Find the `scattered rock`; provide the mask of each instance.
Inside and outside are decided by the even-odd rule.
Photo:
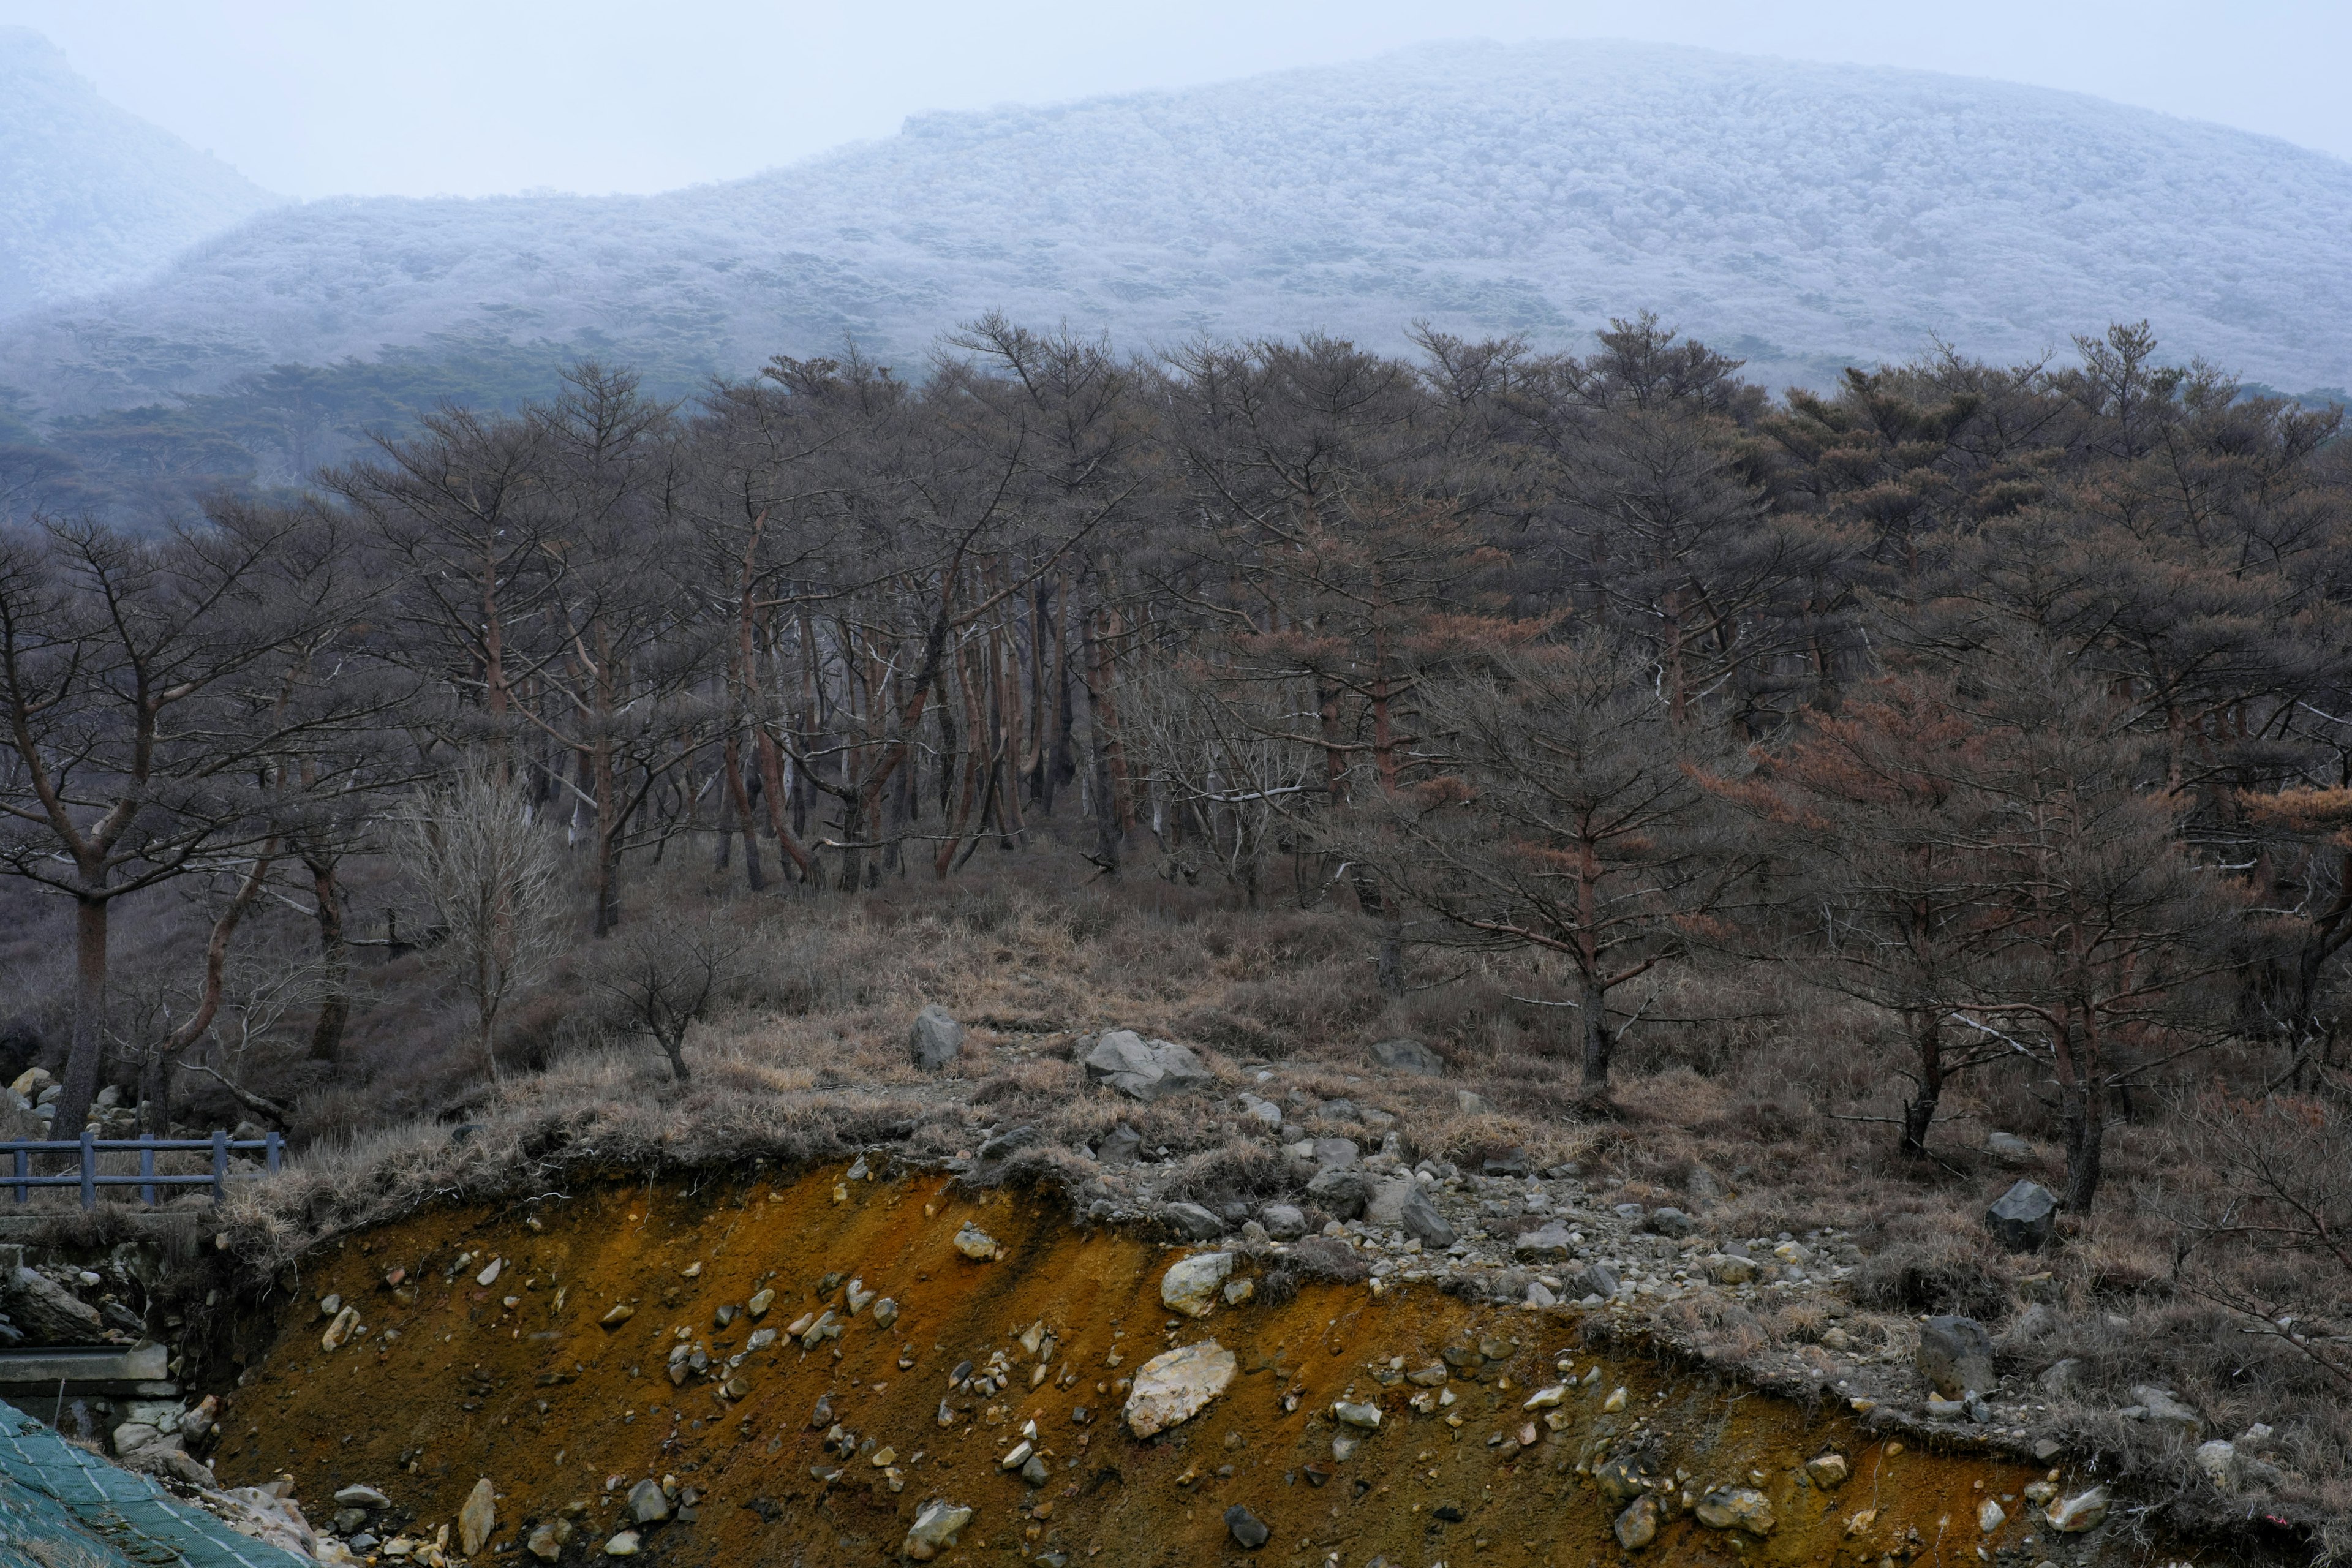
[[[478,1553],[488,1541],[495,1529],[495,1489],[489,1479],[481,1477],[471,1490],[460,1510],[457,1520],[459,1542],[463,1552],[467,1557]]]
[[[1712,1279],[1718,1284],[1736,1287],[1752,1282],[1757,1275],[1757,1265],[1748,1257],[1727,1253],[1708,1256],[1702,1260],[1701,1266]]]
[[[2055,1397],[2064,1394],[2079,1378],[2084,1363],[2077,1358],[2063,1358],[2044,1370],[2036,1380],[2037,1385],[2045,1395]]]
[[[1696,1222],[1683,1210],[1665,1205],[1655,1210],[1646,1218],[1645,1228],[1658,1235],[1675,1238],[1687,1237],[1696,1230]]]
[[[1150,1103],[1171,1093],[1205,1086],[1213,1077],[1186,1047],[1161,1040],[1145,1041],[1131,1030],[1112,1030],[1102,1036],[1080,1061],[1089,1081],[1104,1084],[1137,1100]]]
[[[1244,1505],[1236,1504],[1225,1510],[1223,1520],[1232,1539],[1244,1549],[1255,1550],[1265,1545],[1271,1536],[1270,1529]]]
[[[1352,1140],[1342,1138],[1318,1138],[1311,1141],[1312,1157],[1318,1164],[1328,1170],[1351,1168],[1360,1164],[1360,1146]]]
[[[1559,1222],[1555,1221],[1518,1236],[1512,1246],[1515,1255],[1522,1258],[1535,1260],[1566,1260],[1573,1255],[1574,1245],[1567,1226]],[[1613,1293],[1613,1280],[1611,1290],[1601,1292],[1605,1295]]]
[[[525,1542],[525,1549],[532,1555],[545,1562],[555,1562],[561,1554],[562,1543],[556,1523],[543,1521],[533,1526]]]
[[[971,1222],[964,1221],[953,1239],[953,1244],[957,1251],[966,1258],[977,1261],[992,1260],[1002,1256],[1003,1245]]]
[[[1578,1271],[1565,1281],[1566,1291],[1571,1296],[1579,1299],[1597,1295],[1605,1300],[1614,1297],[1620,1289],[1619,1278],[1606,1265],[1595,1262]]]
[[[1239,1305],[1250,1300],[1255,1295],[1255,1281],[1245,1277],[1227,1280],[1223,1289],[1223,1297],[1228,1305]]]
[[[2239,1468],[2236,1447],[2227,1440],[2212,1440],[2200,1445],[2193,1455],[2197,1465],[2218,1489],[2226,1492],[2235,1489]]]
[[[1352,1219],[1361,1215],[1369,1201],[1370,1194],[1368,1180],[1360,1170],[1349,1168],[1325,1168],[1307,1185],[1307,1195],[1314,1204],[1339,1218]]]
[[[1374,1063],[1391,1071],[1433,1078],[1443,1077],[1446,1069],[1443,1058],[1420,1041],[1408,1037],[1399,1037],[1372,1044],[1369,1053]]]
[[[640,1524],[660,1521],[668,1519],[671,1513],[670,1502],[659,1481],[651,1478],[638,1481],[627,1493],[625,1505],[632,1520]]]
[[[1233,1272],[1234,1258],[1230,1252],[1213,1252],[1187,1257],[1172,1264],[1164,1274],[1160,1293],[1164,1306],[1195,1319],[1205,1317],[1213,1310],[1220,1287]]]
[[[2144,1384],[2133,1386],[2130,1392],[2134,1399],[2145,1411],[2144,1419],[2152,1425],[2168,1429],[2192,1443],[2202,1436],[2202,1420],[2196,1411],[2169,1390]]]
[[[623,1531],[616,1533],[606,1542],[603,1549],[604,1554],[610,1556],[631,1556],[637,1553],[639,1547],[639,1534],[633,1531]]]
[[[2007,1520],[2007,1513],[1997,1500],[1987,1497],[1978,1510],[1978,1525],[1980,1532],[1989,1535],[1997,1531]]]
[[[624,1303],[615,1305],[599,1319],[600,1325],[605,1327],[615,1327],[626,1321],[634,1316],[635,1309],[632,1306]]]
[[[941,1551],[956,1547],[961,1531],[972,1520],[974,1511],[971,1508],[938,1499],[926,1501],[919,1511],[901,1548],[905,1555],[915,1562],[931,1562]]]
[[[1334,1418],[1345,1425],[1366,1430],[1377,1430],[1381,1424],[1381,1415],[1378,1406],[1366,1403],[1340,1401],[1331,1406]]]
[[[909,1032],[909,1051],[914,1067],[926,1071],[940,1071],[959,1061],[964,1033],[961,1024],[938,1005],[928,1005],[917,1015]]]
[[[1808,1461],[1804,1467],[1806,1475],[1812,1485],[1825,1490],[1835,1490],[1850,1478],[1849,1461],[1841,1454],[1832,1451],[1823,1453]]]
[[[1989,1207],[1985,1215],[1985,1225],[1998,1244],[2010,1253],[2026,1253],[2039,1251],[2053,1233],[2059,1204],[2055,1194],[2032,1180],[2021,1179]]]
[[[1305,1213],[1296,1205],[1276,1203],[1265,1205],[1259,1212],[1259,1220],[1272,1240],[1279,1242],[1293,1241],[1305,1235],[1308,1227]]]
[[[2111,1494],[2105,1486],[2095,1486],[2084,1491],[2053,1502],[2044,1515],[2052,1528],[2064,1533],[2079,1533],[2090,1531],[2104,1521],[2112,1501]]]
[[[1000,1160],[1040,1142],[1045,1135],[1035,1124],[1022,1124],[994,1134],[982,1143],[977,1152],[982,1161]]]
[[[360,1314],[356,1307],[346,1306],[339,1311],[321,1337],[320,1343],[322,1350],[331,1352],[341,1348],[360,1323]]]
[[[887,1330],[893,1326],[899,1317],[900,1309],[893,1298],[884,1297],[874,1302],[872,1320],[877,1328]]]
[[[2011,1168],[2020,1168],[2032,1164],[2036,1158],[2033,1146],[2025,1139],[2006,1131],[1995,1131],[1987,1135],[1986,1152],[1997,1163]]]
[[[1705,1493],[1694,1510],[1700,1523],[1715,1530],[1738,1529],[1760,1538],[1771,1534],[1777,1523],[1769,1500],[1760,1492],[1750,1488],[1717,1487]]]
[[[1617,1516],[1612,1529],[1621,1547],[1627,1551],[1638,1550],[1650,1544],[1655,1538],[1660,1521],[1660,1509],[1654,1498],[1646,1494],[1637,1498]]]
[[[1225,1390],[1234,1376],[1237,1365],[1234,1354],[1212,1340],[1164,1352],[1144,1363],[1137,1372],[1123,1413],[1135,1436],[1148,1437],[1188,1420]]]
[[[373,1510],[390,1507],[391,1500],[378,1489],[363,1484],[354,1484],[344,1487],[332,1493],[332,1500],[340,1506]]]
[[[1921,1323],[1916,1361],[1917,1369],[1936,1391],[1948,1399],[1958,1399],[1969,1390],[1988,1391],[1996,1385],[1991,1342],[1982,1324],[1971,1318],[1938,1315]]]
[[[1162,1220],[1180,1240],[1192,1241],[1213,1240],[1224,1233],[1226,1226],[1222,1218],[1201,1205],[1188,1202],[1178,1202],[1165,1205],[1160,1212]]]

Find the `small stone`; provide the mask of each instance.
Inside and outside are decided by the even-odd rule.
[[[900,1310],[894,1299],[884,1296],[874,1303],[872,1320],[877,1328],[887,1330],[892,1327],[898,1319]]]
[[[942,1551],[956,1547],[960,1531],[974,1518],[972,1508],[936,1499],[926,1501],[919,1510],[901,1548],[906,1557],[917,1562],[931,1562]]]
[[[1340,1401],[1332,1405],[1332,1414],[1336,1419],[1346,1425],[1366,1430],[1377,1430],[1381,1425],[1381,1414],[1378,1406],[1365,1403]]]
[[[762,1289],[751,1296],[745,1309],[748,1315],[755,1321],[763,1316],[772,1305],[775,1299],[775,1292],[771,1289]]]
[[[1682,1209],[1668,1206],[1656,1209],[1649,1215],[1645,1223],[1648,1229],[1655,1234],[1675,1238],[1688,1237],[1696,1228],[1696,1222]]]
[[[503,1264],[503,1258],[495,1258],[476,1277],[476,1284],[486,1289],[495,1283],[502,1269]]]
[[[1022,1124],[995,1134],[982,1143],[978,1151],[978,1157],[984,1162],[1001,1160],[1042,1141],[1044,1134],[1035,1124]]]
[[[1978,1525],[1980,1532],[1988,1535],[1996,1532],[2007,1520],[2007,1513],[1997,1500],[1986,1498],[1978,1510]]]
[[[854,1317],[876,1299],[876,1292],[865,1287],[862,1279],[854,1279],[848,1282],[845,1297],[846,1305],[850,1315]]]
[[[1968,1390],[1986,1391],[1995,1387],[1992,1342],[1981,1323],[1968,1317],[1938,1316],[1921,1323],[1916,1358],[1916,1368],[1937,1392],[1948,1399],[1960,1399]]]
[[[1445,1068],[1444,1058],[1420,1041],[1408,1037],[1397,1037],[1371,1045],[1369,1054],[1374,1063],[1391,1071],[1433,1078],[1444,1076]]]
[[[1031,1457],[1034,1452],[1034,1443],[1025,1439],[1017,1444],[1001,1458],[1000,1467],[1003,1470],[1011,1471],[1020,1468]]]
[[[344,1487],[332,1493],[332,1500],[341,1506],[373,1510],[389,1507],[391,1500],[378,1489],[363,1484],[352,1484]]]
[[[909,1030],[908,1046],[911,1063],[921,1071],[941,1071],[958,1062],[964,1036],[963,1026],[949,1013],[938,1005],[927,1005],[919,1012]]]
[[[2111,1494],[2105,1486],[2095,1486],[2072,1497],[2060,1500],[2050,1507],[2045,1516],[2051,1527],[2063,1533],[2080,1533],[2092,1530],[2104,1521],[2112,1501]]]
[[[600,1326],[614,1327],[625,1322],[634,1316],[635,1309],[625,1303],[614,1305],[599,1321]]]
[[[1834,1490],[1843,1485],[1850,1477],[1850,1464],[1843,1456],[1832,1451],[1820,1455],[1806,1462],[1805,1472],[1812,1485],[1825,1490]]]
[[[992,1260],[1002,1255],[1002,1245],[968,1219],[961,1225],[953,1240],[956,1250],[968,1258],[977,1261]]]
[[[1221,1285],[1232,1273],[1235,1258],[1227,1251],[1187,1256],[1171,1266],[1163,1276],[1160,1291],[1163,1305],[1194,1318],[1204,1318],[1213,1310]]]
[[[341,1348],[359,1325],[360,1314],[356,1307],[347,1306],[341,1309],[321,1337],[320,1343],[322,1350],[331,1352]]]
[[[1628,1402],[1628,1393],[1624,1387],[1621,1386],[1614,1389],[1603,1403],[1602,1408],[1605,1413],[1619,1413],[1625,1409]]]
[[[2236,1447],[2226,1439],[2204,1442],[2195,1450],[2194,1458],[2199,1468],[2219,1490],[2227,1492],[2234,1489],[2239,1468]]]
[[[1024,1480],[1033,1487],[1042,1486],[1049,1479],[1049,1470],[1043,1457],[1033,1455],[1023,1467],[1020,1473]]]
[[[1271,1239],[1278,1243],[1295,1240],[1305,1235],[1308,1227],[1304,1212],[1296,1205],[1277,1203],[1265,1205],[1259,1212],[1259,1218]]]
[[[604,1554],[610,1556],[630,1556],[637,1553],[639,1547],[639,1537],[636,1531],[625,1530],[615,1534],[607,1541],[603,1549]]]
[[[530,1554],[545,1562],[554,1562],[560,1557],[562,1543],[559,1537],[555,1524],[551,1521],[541,1521],[533,1527],[526,1540],[525,1548]]]
[[[1255,1291],[1255,1281],[1244,1276],[1227,1280],[1223,1288],[1223,1294],[1227,1305],[1240,1305],[1253,1298]]]
[[[1760,1492],[1749,1488],[1717,1487],[1704,1494],[1694,1510],[1701,1524],[1719,1530],[1737,1528],[1759,1538],[1771,1534],[1777,1523],[1769,1500]]]
[[[639,1524],[661,1521],[671,1516],[671,1504],[659,1481],[651,1478],[638,1481],[627,1493],[625,1502],[630,1518]]]
[[[478,1553],[495,1530],[495,1488],[488,1478],[478,1479],[461,1508],[457,1521],[461,1550],[469,1556]]]
[[[1244,1550],[1255,1550],[1265,1545],[1271,1536],[1270,1529],[1244,1505],[1236,1504],[1225,1510],[1223,1520],[1232,1539]]]
[[[1115,1126],[1098,1143],[1095,1156],[1098,1163],[1108,1164],[1131,1164],[1138,1160],[1141,1146],[1141,1136],[1137,1131],[1122,1122]]]
[[[1566,1226],[1555,1220],[1534,1230],[1521,1233],[1513,1243],[1514,1255],[1524,1259],[1542,1261],[1565,1260],[1572,1257],[1575,1245]]]
[[[2195,1410],[2168,1390],[2152,1385],[2141,1384],[2131,1387],[2131,1395],[2145,1410],[2144,1419],[2153,1425],[2166,1428],[2192,1442],[2201,1437],[2202,1421]]]
[[[1660,1521],[1660,1510],[1654,1497],[1646,1494],[1638,1497],[1617,1516],[1613,1527],[1615,1536],[1622,1548],[1627,1551],[1638,1550],[1648,1545],[1655,1539]]]

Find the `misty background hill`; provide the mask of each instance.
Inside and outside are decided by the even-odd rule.
[[[0,26],[0,318],[135,282],[199,239],[225,231],[282,200],[247,180],[227,163],[106,102],[47,39],[28,29]]]
[[[2293,391],[2352,382],[2352,164],[2276,140],[2049,89],[1880,68],[1811,64],[1622,42],[1443,46],[1192,89],[909,119],[900,133],[746,179],[648,196],[336,199],[274,208],[185,250],[156,276],[0,321],[0,389],[16,388],[18,416],[144,473],[227,466],[287,479],[347,446],[365,424],[446,394],[494,401],[541,391],[571,354],[626,360],[672,391],[783,354],[836,353],[845,342],[912,371],[941,333],[991,308],[1150,349],[1192,337],[1328,332],[1392,349],[1417,318],[1458,333],[1522,332],[1542,346],[1581,346],[1609,317],[1647,310],[1738,355],[1765,382],[1824,384],[1844,364],[1910,358],[1942,340],[1976,357],[2031,360],[2113,320],[2151,319],[2170,358],[2201,355],[2254,382]],[[128,136],[104,118],[47,135]],[[21,163],[29,132],[13,121],[5,157]],[[121,458],[125,440],[179,446]],[[181,195],[215,190],[191,169]]]

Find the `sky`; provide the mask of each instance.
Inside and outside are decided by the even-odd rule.
[[[892,134],[908,113],[1194,85],[1289,67],[1337,62],[1445,38],[1623,37],[1795,58],[1924,68],[2060,88],[2257,132],[2352,159],[2352,98],[2343,70],[2352,53],[2352,0],[1975,0],[1965,5],[1827,0],[0,0],[0,21],[44,32],[110,100],[225,158],[261,185],[288,195],[481,194],[527,191],[646,192],[746,175],[841,143]]]

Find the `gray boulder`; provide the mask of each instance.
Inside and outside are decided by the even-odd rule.
[[[1984,1392],[1996,1386],[1990,1338],[1981,1323],[1968,1317],[1938,1316],[1921,1323],[1916,1367],[1936,1392],[1947,1399],[1959,1400],[1970,1390]]]
[[[1105,1033],[1081,1060],[1088,1080],[1105,1085],[1137,1100],[1150,1103],[1169,1094],[1205,1086],[1213,1077],[1187,1047],[1161,1040],[1145,1041],[1132,1030],[1115,1030]]]
[[[100,1312],[46,1275],[20,1264],[0,1279],[0,1318],[9,1322],[34,1344],[72,1344],[96,1342],[103,1334],[104,1325]]]
[[[1277,1203],[1265,1205],[1259,1212],[1259,1220],[1272,1240],[1281,1242],[1295,1240],[1306,1234],[1308,1227],[1305,1214],[1297,1205]]]
[[[1167,1204],[1161,1212],[1163,1220],[1171,1231],[1181,1239],[1193,1241],[1214,1239],[1223,1234],[1226,1227],[1223,1219],[1202,1205],[1187,1202]]]
[[[1444,1076],[1445,1063],[1440,1056],[1423,1043],[1409,1037],[1399,1037],[1373,1044],[1370,1048],[1370,1054],[1375,1064],[1392,1071],[1433,1078]]]
[[[940,1071],[958,1062],[964,1036],[963,1027],[950,1013],[934,1004],[921,1008],[909,1031],[909,1051],[914,1067],[926,1071]]]
[[[1680,1208],[1666,1206],[1653,1211],[1646,1218],[1646,1228],[1657,1235],[1674,1238],[1688,1237],[1696,1228],[1696,1222]]]
[[[2036,1252],[2051,1238],[2060,1204],[2054,1194],[2032,1180],[2021,1179],[1989,1207],[1984,1216],[1987,1228],[1999,1245],[2011,1253]]]
[[[1122,1122],[1114,1126],[1098,1142],[1095,1156],[1098,1163],[1108,1164],[1127,1164],[1135,1163],[1139,1157],[1142,1142],[1140,1134],[1132,1128]]]
[[[1419,1240],[1427,1249],[1450,1247],[1457,1239],[1456,1235],[1417,1181],[1401,1205],[1400,1221],[1407,1235]]]
[[[1370,1184],[1362,1171],[1353,1168],[1339,1167],[1323,1169],[1307,1186],[1307,1196],[1318,1206],[1340,1219],[1353,1219],[1361,1216],[1370,1200]]]
[[[1574,1247],[1569,1230],[1563,1223],[1553,1221],[1536,1229],[1521,1233],[1514,1242],[1514,1252],[1518,1258],[1535,1260],[1564,1260],[1572,1255]],[[1613,1294],[1613,1282],[1610,1289],[1602,1294]],[[1579,1296],[1590,1292],[1578,1291]]]
[[[1360,1163],[1360,1149],[1354,1141],[1342,1138],[1318,1138],[1312,1140],[1313,1156],[1318,1163],[1327,1169],[1354,1167]]]
[[[1620,1286],[1619,1279],[1606,1265],[1595,1262],[1566,1279],[1564,1294],[1571,1300],[1580,1300],[1589,1296],[1601,1296],[1604,1300],[1615,1297]]]
[[[2198,1413],[2169,1390],[2156,1386],[2144,1384],[2132,1387],[2131,1394],[2145,1413],[2143,1418],[2151,1425],[2176,1434],[2193,1443],[2202,1436],[2202,1421]]]
[[[994,1134],[981,1144],[977,1153],[982,1160],[990,1161],[1005,1158],[1024,1148],[1029,1147],[1041,1142],[1043,1134],[1035,1124],[1022,1124]]]

